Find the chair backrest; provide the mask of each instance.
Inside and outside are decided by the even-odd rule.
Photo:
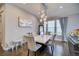
[[[35,40],[34,40],[33,36],[24,36],[24,37],[27,41],[28,49],[30,49],[35,48],[36,44]]]
[[[56,34],[53,35],[53,40],[55,40]]]
[[[52,36],[52,43],[55,42],[56,34],[55,34],[53,35]]]

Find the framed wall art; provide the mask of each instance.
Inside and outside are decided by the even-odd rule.
[[[21,27],[32,27],[32,21],[29,19],[25,19],[18,17],[18,26]]]

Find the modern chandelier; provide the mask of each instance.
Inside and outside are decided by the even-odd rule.
[[[43,7],[42,9],[41,7],[40,16],[40,23],[46,23],[47,21],[47,9],[44,3],[43,5],[42,3]]]

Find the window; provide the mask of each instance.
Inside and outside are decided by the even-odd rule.
[[[40,35],[43,35],[44,34],[43,29],[43,25],[40,25]]]
[[[61,35],[62,34],[61,27],[59,20],[50,20],[52,21],[48,21],[47,24],[48,24],[47,29],[48,29],[47,32],[54,33],[55,33],[55,29],[57,34],[57,35]],[[46,25],[44,23],[44,32],[46,32]],[[56,21],[56,22],[55,23],[55,21]]]
[[[56,24],[57,32],[56,30],[57,35],[61,35],[62,34],[61,27],[59,20],[56,20]]]
[[[54,29],[55,23],[54,25],[55,21],[48,21],[48,32],[54,33]]]

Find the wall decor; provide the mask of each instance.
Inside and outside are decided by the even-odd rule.
[[[21,27],[32,27],[32,21],[28,19],[25,19],[18,17],[18,26]]]

